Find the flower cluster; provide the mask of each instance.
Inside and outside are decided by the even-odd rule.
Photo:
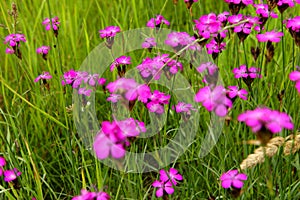
[[[213,111],[215,112],[217,116],[223,117],[227,115],[228,109],[232,107],[232,102],[226,95],[226,90],[223,86],[219,85],[213,88],[212,88],[208,86],[205,87],[200,89],[197,93],[194,98],[196,102],[201,102],[204,107],[209,111]]]
[[[159,171],[160,175],[159,180],[155,180],[152,185],[153,187],[158,188],[156,191],[156,196],[158,197],[162,197],[169,194],[173,194],[174,192],[174,188],[172,187],[178,185],[178,181],[182,181],[183,179],[182,175],[180,174],[179,174],[178,170],[174,169],[175,168],[170,168],[170,170],[168,171],[163,170],[163,169]]]
[[[228,17],[228,22],[231,24],[238,24],[233,29],[234,32],[237,33],[238,36],[241,42],[243,42],[252,31],[252,28],[254,28],[254,30],[258,31],[261,29],[256,25],[260,24],[259,19],[259,17],[243,16],[245,15],[239,14],[237,15],[233,15]],[[243,23],[241,23],[241,22],[243,21],[247,21]]]
[[[5,170],[4,169],[5,164],[6,166],[6,161],[4,157],[0,157],[0,177],[4,175],[4,181],[7,182],[11,182],[16,180],[18,176],[20,176],[22,173],[16,168]]]
[[[217,83],[218,79],[218,74],[219,68],[214,64],[210,62],[206,62],[208,63],[203,63],[198,67],[195,69],[200,73],[207,73],[204,75],[203,82],[208,84],[211,85],[215,85]]]
[[[95,152],[98,159],[102,160],[111,157],[117,159],[123,158],[125,156],[126,152],[125,148],[130,145],[128,138],[136,137],[140,135],[141,132],[146,132],[146,129],[144,123],[139,121],[132,118],[130,118],[120,121],[116,121],[111,122],[107,121],[103,121],[101,125],[101,129],[96,136],[94,141],[93,148]]]
[[[296,82],[296,85],[295,86],[298,91],[299,94],[300,92],[300,71],[294,71],[290,73],[289,76],[290,80]]]
[[[248,87],[250,87],[255,78],[261,78],[260,69],[261,68],[252,67],[248,68],[246,65],[242,65],[237,68],[235,68],[231,71],[234,73],[234,77],[237,79],[242,78],[244,82],[245,82]]]
[[[269,17],[274,18],[278,18],[278,16],[274,11],[270,11],[269,8],[268,4],[255,4],[253,5],[256,9],[256,14],[258,14],[260,18],[259,20],[260,24],[260,28],[262,29],[265,24],[269,18]]]
[[[43,22],[41,23],[46,27],[44,28],[48,31],[51,30],[51,25],[55,36],[56,37],[58,36],[59,24],[60,26],[59,18],[56,16],[50,20],[49,18],[45,18]]]
[[[83,88],[79,88],[82,83],[88,84],[89,86],[94,87],[98,86],[99,85],[104,85],[106,81],[104,78],[100,78],[99,74],[89,74],[88,72],[80,71],[76,71],[72,69],[63,74],[62,80],[61,83],[64,87],[66,85],[70,85],[74,88],[79,89],[79,94],[84,94],[82,95],[90,96],[91,92],[91,89]]]
[[[152,58],[147,58],[143,60],[141,64],[136,67],[139,71],[141,75],[146,81],[150,81],[151,79],[158,80],[159,80],[162,72],[165,72],[167,77],[171,74],[175,74],[180,70],[182,72],[183,68],[182,64],[178,61],[171,59],[170,59],[168,54],[163,54]]]
[[[150,88],[145,84],[140,84],[136,83],[134,79],[120,78],[115,81],[108,84],[107,87],[108,91],[112,94],[108,98],[107,100],[112,102],[115,103],[121,100],[127,100],[130,102],[138,100],[139,101],[145,104],[148,110],[157,114],[162,114],[164,111],[164,105],[169,103],[170,95],[166,95],[162,92],[155,90],[152,94]]]
[[[162,24],[165,24],[169,26],[170,24],[170,22],[165,19],[162,15],[158,15],[154,18],[151,18],[147,23],[147,27],[152,28],[160,28]]]
[[[252,131],[255,132],[264,131],[266,130],[274,134],[277,133],[281,132],[284,128],[292,130],[293,128],[293,123],[291,122],[291,118],[286,113],[277,111],[278,110],[272,110],[269,108],[265,107],[261,108],[260,107],[253,110],[249,110],[243,113],[238,116],[238,120],[242,122],[245,122],[247,126],[251,127]]]
[[[14,54],[20,59],[22,59],[22,55],[20,49],[19,50],[20,44],[20,42],[26,42],[26,39],[24,35],[22,34],[11,34],[7,36],[6,35],[4,42],[4,44],[8,44],[10,47],[11,48],[6,48],[6,54]]]
[[[110,198],[110,197],[107,193],[102,191],[98,192],[90,192],[85,189],[82,189],[80,195],[76,196],[73,197],[72,200],[109,200]]]

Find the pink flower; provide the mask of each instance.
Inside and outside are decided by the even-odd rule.
[[[90,192],[85,189],[82,189],[81,191],[81,195],[77,196],[75,196],[71,199],[74,200],[92,200],[96,197],[96,193],[94,192]]]
[[[201,38],[209,39],[211,36],[217,36],[218,30],[219,32],[222,28],[222,22],[220,21],[218,21],[218,19],[215,13],[209,13],[211,14],[201,16],[198,20],[194,20],[195,26],[195,28],[198,32],[199,36],[201,36]]]
[[[49,72],[43,72],[43,73],[36,78],[35,78],[34,82],[38,82],[40,80],[45,80],[53,78],[52,77]]]
[[[152,48],[156,46],[157,45],[155,41],[155,38],[146,38],[144,42],[142,44],[142,48]]]
[[[214,54],[214,53],[216,54],[221,53],[225,48],[226,44],[227,43],[223,42],[220,44],[219,44],[214,40],[216,39],[212,39],[207,45],[206,43],[207,53],[210,54]]]
[[[277,43],[280,42],[280,36],[281,38],[284,34],[281,32],[276,32],[273,30],[274,31],[263,33],[265,34],[257,34],[256,36],[259,42],[273,42]]]
[[[173,194],[174,192],[174,188],[172,187],[172,183],[169,181],[165,183],[166,182],[156,180],[152,185],[154,187],[158,188],[156,192],[156,197],[161,197],[165,194]]]
[[[229,91],[228,89],[226,92],[229,98],[233,100],[234,99],[237,97],[238,97],[244,100],[248,100],[247,99],[248,92],[244,89],[241,89],[239,90],[238,86],[228,86]]]
[[[20,42],[26,42],[26,38],[25,38],[24,34],[11,34],[5,37],[4,45],[5,44],[7,44],[8,42],[9,46],[13,47],[18,46],[19,46]]]
[[[209,112],[214,111],[218,116],[222,117],[226,116],[226,115],[228,111],[228,107],[232,107],[232,103],[231,100],[226,97],[226,91],[224,87],[222,86],[217,86],[213,89],[212,89],[208,86],[205,87],[200,89],[195,96],[195,101],[197,102],[201,102],[202,104]]]
[[[56,15],[55,17],[51,19],[52,23],[52,27],[53,31],[57,33],[59,29],[60,21],[59,23],[59,19]],[[45,18],[43,22],[42,21],[42,25],[44,25],[46,30],[49,31],[51,28],[51,23],[49,18]]]
[[[282,131],[283,128],[289,129],[293,129],[293,123],[291,122],[291,118],[285,113],[274,110],[272,110],[268,108],[257,108],[254,110],[249,110],[243,113],[238,116],[238,121],[245,122],[247,126],[251,127],[253,132],[257,132],[264,129],[268,130],[272,133],[274,134]]]
[[[179,174],[178,170],[174,169],[175,168],[170,168],[170,170],[168,171],[163,170],[165,169],[160,170],[160,181],[165,182],[171,181],[173,185],[177,186],[177,181],[182,181],[183,179],[182,175],[180,174]]]
[[[274,18],[278,18],[278,15],[272,11],[269,11],[269,9],[268,4],[256,4],[252,5],[256,8],[256,13],[262,17],[263,18],[267,18],[269,17]]]
[[[6,165],[6,161],[4,157],[0,157],[0,168]]]
[[[111,38],[116,36],[116,32],[117,33],[121,31],[119,26],[107,26],[109,27],[105,27],[103,30],[99,30],[100,36],[102,38]]]
[[[49,53],[47,52],[51,49],[50,48],[49,46],[42,46],[38,48],[37,48],[36,52],[38,53],[36,54],[44,54],[45,55]]]
[[[190,104],[189,104],[182,102],[178,102],[177,106],[176,104],[175,107],[173,105],[173,109],[175,109],[176,113],[186,113],[187,115],[191,115],[191,111],[197,110]]]
[[[238,170],[230,170],[225,173],[222,174],[220,178],[222,187],[226,189],[227,189],[231,187],[239,189],[243,187],[244,184],[243,181],[247,180],[247,175],[242,173],[238,173]]]
[[[15,180],[15,179],[22,174],[17,168],[12,169],[14,170],[8,170],[4,171],[4,181],[6,182],[10,182]]]
[[[238,79],[239,78],[249,78],[253,79],[257,78],[261,78],[261,75],[259,74],[260,70],[261,69],[253,67],[247,68],[247,66],[246,65],[242,65],[240,66],[238,67],[240,68],[234,68],[232,72],[234,73],[234,77]]]
[[[121,56],[117,58],[116,59],[113,63],[112,63],[110,67],[110,71],[113,71],[115,67],[117,67],[121,65],[127,65],[131,64],[131,60],[130,56]]]
[[[78,90],[78,94],[81,94],[86,96],[90,96],[92,91],[91,89],[83,88],[79,88]]]
[[[242,4],[246,6],[252,4],[253,4],[253,0],[223,0],[227,3],[238,4]]]
[[[296,85],[295,86],[299,93],[300,93],[300,71],[294,71],[290,73],[289,76],[290,80],[296,82]]]
[[[170,24],[170,22],[165,19],[162,15],[158,15],[154,18],[151,18],[147,23],[147,27],[152,28],[158,28],[163,24],[165,24],[169,26]]]
[[[131,118],[129,118],[121,121],[114,121],[111,123],[107,121],[102,122],[102,129],[98,133],[94,141],[93,148],[96,154],[97,158],[101,160],[105,159],[110,156],[113,158],[119,159],[124,157],[126,152],[125,147],[129,146],[129,142],[126,138],[132,137],[136,137],[142,132],[147,132],[143,122],[138,121]]]
[[[279,0],[277,4],[279,6],[288,5],[290,7],[294,7],[295,6],[294,1],[295,0]]]
[[[14,54],[16,52],[12,49],[8,48],[7,47],[5,53],[8,54]]]

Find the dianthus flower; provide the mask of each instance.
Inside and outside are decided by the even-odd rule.
[[[247,98],[248,92],[244,89],[239,89],[238,86],[228,86],[228,90],[226,92],[228,97],[233,101],[238,97],[241,99],[246,100],[247,100]]]
[[[290,73],[289,76],[290,80],[296,82],[296,85],[295,86],[299,93],[300,93],[300,71],[294,71]]]
[[[116,35],[117,32],[118,34],[121,30],[119,26],[108,26],[101,30],[99,30],[100,36],[102,38],[106,38],[106,46],[111,49],[114,42],[114,38]]]
[[[222,22],[218,20],[218,19],[215,13],[209,13],[211,14],[201,16],[198,20],[194,20],[195,26],[196,31],[197,29],[198,34],[200,37],[201,38],[209,39],[211,36],[216,37],[218,33],[222,28]],[[221,35],[224,37],[227,35]]]
[[[20,49],[19,50],[20,42],[26,42],[26,39],[24,35],[22,34],[11,34],[7,36],[6,35],[4,42],[4,44],[8,44],[10,47],[11,48],[6,48],[6,54],[14,54],[20,59],[22,59],[22,55]]]
[[[52,77],[49,72],[44,72],[41,74],[36,78],[35,78],[34,82],[38,82],[40,80],[45,80],[53,78]]]
[[[142,44],[142,48],[146,48],[150,50],[158,44],[155,42],[155,38],[146,38],[144,42]]]
[[[170,22],[165,19],[162,15],[157,15],[155,18],[151,18],[147,23],[147,27],[152,28],[160,28],[161,25],[164,24],[168,25],[169,27],[170,23]]]
[[[230,10],[233,15],[238,13],[239,12],[242,7],[242,9],[244,8],[248,5],[252,5],[253,4],[253,0],[224,0],[227,4],[228,2],[229,8]]]
[[[51,28],[51,24],[52,25],[52,29],[54,33],[54,34],[57,38],[60,23],[59,20],[59,19],[56,15],[55,17],[51,19],[51,22],[49,18],[45,18],[45,19],[42,23],[45,27],[45,28],[48,32]]]
[[[36,52],[38,53],[36,54],[42,54],[44,60],[47,60],[47,55],[50,49],[50,47],[48,46],[42,46],[38,48],[37,48]]]
[[[247,175],[242,173],[239,173],[238,170],[230,170],[222,174],[220,178],[222,187],[226,189],[233,187],[233,188],[240,189],[243,187],[244,183],[243,181],[247,180]]]
[[[259,42],[273,42],[277,43],[280,42],[280,38],[284,35],[282,32],[277,32],[273,30],[273,31],[262,33],[264,34],[257,34],[256,36]]]
[[[288,28],[291,35],[295,41],[296,45],[299,46],[300,46],[300,16],[296,16],[296,17],[286,20],[286,27]]]
[[[189,45],[189,47],[187,48],[194,50],[199,49],[199,46],[197,49],[197,44],[193,44],[193,43],[195,40],[195,38],[194,37],[189,35],[188,33],[184,32],[170,32],[172,33],[168,34],[167,38],[164,43],[172,47],[175,51],[176,52],[180,51],[183,48]]]
[[[216,39],[212,39],[207,45],[206,43],[207,52],[208,54],[212,54],[213,59],[216,59],[221,52],[225,49],[226,44],[227,43],[223,42],[219,44],[214,40]]]
[[[174,169],[175,168],[170,168],[170,170],[169,171],[163,170],[165,169],[160,170],[160,181],[165,182],[171,181],[172,184],[176,186],[178,183],[178,181],[182,181],[183,179],[183,178],[181,174],[179,174],[178,170]]]
[[[6,182],[10,182],[16,180],[18,176],[20,176],[22,173],[16,168],[15,168],[11,170],[5,170],[4,173],[4,181]]]
[[[118,74],[121,78],[122,77],[125,75],[126,71],[126,65],[127,65],[131,64],[131,60],[130,56],[121,56],[117,58],[116,58],[114,62],[110,65],[110,71],[113,71],[115,67],[116,68],[118,69]]]
[[[195,101],[197,102],[201,102],[202,104],[209,112],[214,111],[218,116],[223,117],[227,115],[228,109],[232,107],[232,103],[230,99],[226,97],[226,91],[224,87],[220,85],[213,88],[213,89],[208,86],[205,87],[200,89],[195,96]]]
[[[277,4],[278,10],[281,12],[279,13],[283,13],[286,9],[290,7],[294,7],[295,6],[294,1],[295,0],[279,0]]]

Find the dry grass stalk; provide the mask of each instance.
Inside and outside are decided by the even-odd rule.
[[[292,152],[293,154],[300,150],[300,132],[299,132],[294,135],[290,135],[285,138],[281,137],[277,137],[273,138],[269,141],[265,147],[260,147],[254,150],[254,153],[249,155],[246,159],[244,159],[240,165],[241,170],[242,170],[253,167],[256,165],[265,161],[265,155],[269,157],[273,157],[277,152],[280,146],[284,146],[284,155],[288,155]]]

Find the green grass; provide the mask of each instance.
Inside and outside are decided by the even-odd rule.
[[[15,28],[13,18],[7,13],[13,1],[7,0],[0,3],[0,35],[3,40],[6,35],[13,33],[23,33],[28,41],[21,44],[23,59],[19,60],[15,55],[5,55],[6,45],[0,44],[0,155],[5,157],[9,168],[17,167],[23,174],[18,178],[18,183],[13,186],[0,179],[0,199],[30,199],[35,196],[38,200],[47,199],[68,199],[79,194],[82,187],[93,190],[94,186],[107,192],[114,199],[155,199],[155,191],[151,185],[158,176],[158,172],[140,173],[126,173],[112,169],[103,164],[88,151],[79,135],[74,123],[73,114],[66,111],[66,107],[72,104],[72,88],[60,86],[60,78],[62,73],[71,69],[79,69],[88,54],[104,40],[99,37],[98,31],[109,25],[119,25],[123,31],[144,27],[148,20],[156,14],[160,13],[171,22],[170,30],[183,31],[193,34],[193,20],[211,12],[219,13],[229,9],[223,1],[201,0],[192,7],[193,17],[180,0],[176,7],[171,0],[153,0],[73,1],[69,0],[55,1],[46,0],[16,1],[19,17]],[[238,81],[233,78],[232,69],[246,63],[263,69],[263,79],[253,82],[253,93],[248,101],[237,100],[229,114],[232,119],[221,131],[221,137],[206,157],[199,157],[202,142],[208,129],[210,114],[201,106],[197,136],[186,152],[167,168],[176,167],[183,176],[185,180],[176,187],[175,192],[169,199],[207,199],[212,196],[230,200],[230,194],[222,188],[219,181],[220,174],[230,169],[238,168],[240,163],[257,148],[242,142],[256,138],[250,129],[237,121],[237,116],[242,112],[264,105],[274,109],[286,112],[291,116],[296,129],[300,127],[300,98],[292,82],[288,78],[288,74],[295,69],[295,65],[300,65],[299,48],[294,45],[288,30],[283,28],[285,35],[282,41],[275,45],[275,58],[269,63],[265,62],[264,56],[260,55],[257,61],[252,58],[250,51],[251,46],[259,46],[263,48],[265,44],[259,44],[253,34],[246,39],[244,46],[239,43],[237,35],[233,33],[226,41],[226,50],[216,59],[224,85],[237,85]],[[277,154],[264,163],[245,171],[248,176],[240,199],[300,199],[300,160],[299,154],[284,156],[281,148]],[[150,139],[141,139],[131,146],[132,151],[142,152],[146,144],[148,151],[167,144],[169,139],[175,135],[179,125],[179,116],[170,110],[167,122],[159,134]],[[96,90],[96,114],[99,122],[112,119],[111,105],[105,101],[108,94]],[[58,16],[61,23],[57,39],[51,31],[47,32],[41,24],[44,18]],[[204,86],[196,72],[185,63],[183,75],[192,81],[195,91]],[[49,81],[50,90],[45,89],[42,85],[33,82],[34,78],[44,71],[48,71],[55,77]],[[149,122],[147,111],[141,104],[133,109],[131,116],[139,120]],[[129,52],[135,67],[143,60],[145,55],[155,56],[144,51]],[[42,45],[52,46],[46,62],[41,55],[36,54],[36,48]],[[268,30],[276,29],[281,30],[281,16],[277,19],[269,20],[266,26]],[[300,4],[282,14],[284,19],[300,14]],[[117,75],[106,69],[103,76],[111,82]],[[253,8],[247,8],[242,11],[243,14],[255,13]],[[283,90],[285,92],[281,103],[276,96]],[[285,130],[278,135],[287,136],[294,132]],[[158,88],[168,92],[167,88],[152,84],[152,88]]]

